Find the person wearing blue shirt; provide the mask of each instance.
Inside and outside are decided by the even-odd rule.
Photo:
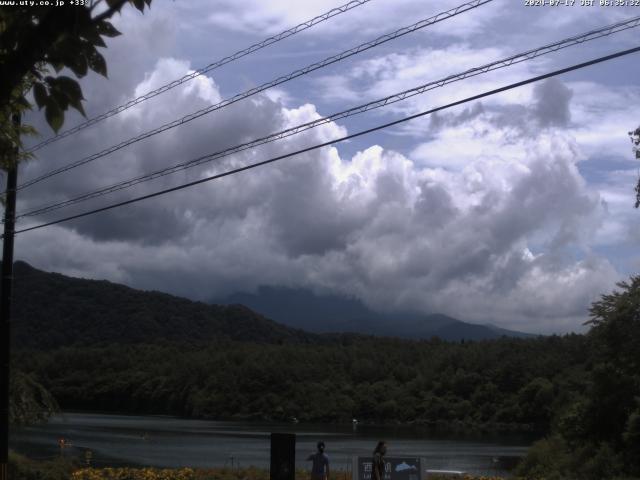
[[[323,441],[319,441],[317,444],[317,452],[308,456],[307,461],[312,461],[311,480],[329,480],[329,460],[328,456],[324,453],[325,445]]]

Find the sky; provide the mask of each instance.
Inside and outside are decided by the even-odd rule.
[[[583,332],[590,304],[640,268],[638,211],[633,208],[638,171],[627,132],[640,126],[639,54],[635,54],[471,102],[361,137],[167,195],[16,236],[16,257],[38,268],[84,278],[105,279],[145,290],[158,290],[204,302],[267,285],[298,288],[359,299],[374,311],[444,313],[463,320],[534,333]],[[276,132],[527,50],[639,15],[640,7],[592,5],[526,6],[525,1],[496,0],[266,91],[19,192],[18,212],[59,201],[123,180]],[[335,0],[155,1],[144,15],[129,6],[113,22],[124,35],[110,40],[105,51],[110,78],[90,74],[81,80],[89,118],[341,4]],[[463,3],[453,1],[373,0],[359,7],[205,75],[38,151],[36,158],[21,166],[20,183],[303,67]],[[288,138],[56,212],[20,220],[19,229],[166,188],[321,143],[589,59],[638,46],[636,28],[443,87],[368,113],[330,123]],[[37,110],[25,118],[42,133],[33,143],[53,135]],[[65,128],[82,122],[80,114],[68,113]]]

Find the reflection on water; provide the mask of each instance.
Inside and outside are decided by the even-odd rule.
[[[256,466],[269,468],[269,437],[271,432],[291,432],[297,435],[296,456],[298,467],[308,467],[304,460],[314,449],[319,438],[325,441],[333,469],[350,469],[352,456],[370,455],[378,439],[387,440],[389,448],[388,455],[422,457],[427,469],[446,469],[463,470],[470,473],[506,475],[505,466],[525,453],[532,439],[521,436],[485,436],[437,436],[405,427],[384,427],[341,425],[317,425],[207,421],[158,416],[132,416],[78,413],[67,413],[53,418],[46,425],[16,429],[10,433],[10,447],[33,458],[49,458],[60,454],[59,439],[66,439],[64,454],[83,456],[86,450],[92,451],[92,465],[141,465],[163,467],[175,467]]]

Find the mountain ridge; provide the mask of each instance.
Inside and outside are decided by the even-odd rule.
[[[287,322],[285,318],[268,309],[260,310],[249,302],[234,301],[225,305],[213,305],[155,291],[144,291],[104,280],[94,280],[70,277],[57,273],[44,272],[24,262],[17,261],[14,266],[12,341],[16,348],[53,349],[65,346],[81,346],[120,343],[128,344],[173,342],[191,344],[231,341],[273,344],[322,344],[352,339],[361,336],[376,335],[415,339],[429,339],[436,336],[449,341],[494,339],[503,336],[502,332],[493,331],[489,327],[469,324],[438,314],[428,316],[430,329],[425,329],[425,316],[409,314],[387,316],[374,314],[363,305],[352,299],[337,300],[333,323],[325,322],[326,329],[319,331],[310,327],[327,311],[321,306],[327,299],[318,299],[303,291],[288,292],[290,301],[280,303],[293,314],[308,320],[305,324]],[[350,312],[350,318],[340,318],[339,312]],[[395,326],[395,330],[387,328],[389,321]]]
[[[436,337],[449,341],[496,339],[505,336],[523,338],[532,337],[536,335],[504,329],[490,324],[483,325],[466,322],[441,313],[424,314],[413,312],[380,313],[372,311],[357,299],[330,295],[318,295],[309,290],[268,286],[260,286],[255,293],[237,293],[216,301],[225,304],[242,304],[282,324],[314,333],[357,333],[369,335],[390,336],[412,339],[428,339]]]
[[[327,341],[317,335],[281,325],[241,305],[211,305],[155,291],[143,291],[103,280],[92,280],[69,277],[61,274],[41,271],[24,262],[16,262],[14,266],[14,278],[12,316],[12,342],[18,348],[52,349],[64,346],[81,346],[114,343],[182,342],[195,344],[216,341],[245,341],[261,343],[316,343]]]

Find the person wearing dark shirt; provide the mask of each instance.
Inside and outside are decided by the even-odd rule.
[[[329,480],[329,460],[328,456],[324,452],[325,446],[324,442],[320,441],[317,444],[317,452],[308,456],[307,461],[312,461],[311,480]]]
[[[386,453],[387,448],[386,446],[386,442],[382,441],[379,441],[373,453],[373,457],[372,474],[373,472],[372,480],[384,480],[385,465],[384,456]]]

